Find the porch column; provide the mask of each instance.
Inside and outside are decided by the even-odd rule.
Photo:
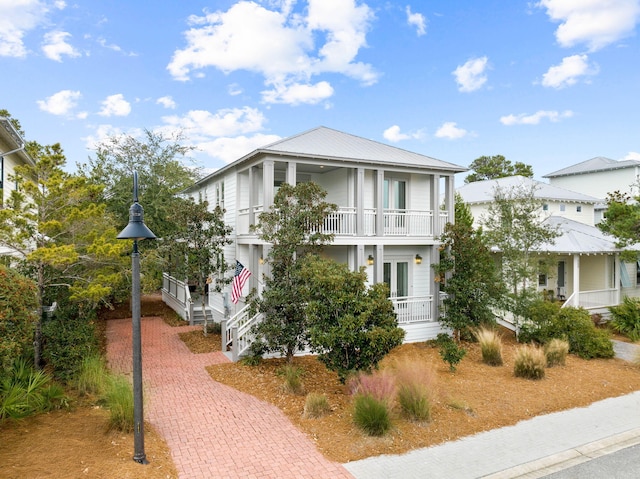
[[[274,160],[263,160],[263,210],[267,212],[273,204],[274,194]]]
[[[430,265],[440,263],[440,251],[438,245],[434,245],[430,247],[429,283],[429,290],[433,298],[431,311],[432,315],[432,320],[436,321],[439,320],[439,301],[440,283],[435,283],[435,268]]]
[[[376,195],[375,199],[376,217],[376,229],[375,234],[380,237],[384,236],[384,203],[383,199],[384,181],[384,170],[380,169],[376,171],[376,186],[375,191]]]
[[[355,196],[356,218],[356,236],[364,236],[364,184],[365,172],[364,168],[355,168]]]
[[[368,266],[367,263],[365,256],[365,248],[363,244],[357,244],[355,247],[355,266],[354,271],[358,271],[361,266]]]
[[[573,306],[579,306],[580,294],[580,254],[573,254],[573,293],[574,297]]]
[[[621,264],[620,263],[619,253],[614,253],[614,274],[613,278],[614,282],[615,294],[614,299],[616,305],[620,303],[621,290],[620,271]]]
[[[431,179],[431,186],[430,190],[431,194],[430,201],[431,208],[433,221],[432,230],[434,238],[438,238],[441,234],[441,231],[439,217],[440,212],[439,207],[440,191],[440,175],[434,174]]]
[[[384,245],[378,243],[375,247],[375,251],[374,258],[375,256],[374,271],[374,282],[377,283],[382,282],[384,277],[383,274],[384,268],[383,270],[384,260]]]
[[[445,207],[448,213],[448,222],[453,223],[455,222],[455,182],[454,175],[446,176],[445,194]]]
[[[249,226],[255,224],[255,204],[256,200],[255,189],[255,167],[251,166],[248,171],[249,197],[249,202],[248,221]]]
[[[286,182],[292,186],[296,186],[297,178],[297,164],[294,162],[288,162],[287,164],[286,177]]]

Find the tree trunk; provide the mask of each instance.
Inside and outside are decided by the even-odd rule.
[[[44,265],[41,261],[37,266],[38,289],[38,316],[35,327],[34,342],[33,341],[34,349],[34,367],[39,370],[42,369],[42,323],[44,310],[43,306],[44,296]]]

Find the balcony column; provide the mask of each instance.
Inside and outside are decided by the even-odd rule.
[[[256,200],[255,195],[255,167],[251,166],[248,171],[249,196],[249,200],[248,224],[250,225],[255,224],[255,204]]]
[[[445,193],[445,207],[447,211],[448,215],[448,222],[453,223],[455,222],[455,186],[454,175],[446,176]]]
[[[442,234],[439,217],[440,213],[439,205],[440,197],[440,175],[434,174],[431,178],[431,185],[430,191],[431,193],[430,202],[433,220],[432,229],[434,239],[437,238]]]
[[[356,218],[356,236],[364,236],[364,194],[365,172],[364,168],[355,168],[355,196]]]
[[[263,160],[263,210],[268,211],[273,204],[274,196],[274,160]]]
[[[439,297],[440,289],[440,283],[435,282],[436,271],[434,267],[430,266],[429,273],[429,290],[433,298],[431,307],[432,319],[437,321],[439,317],[439,311],[440,301]],[[434,245],[430,247],[430,264],[439,264],[440,260],[440,251],[438,245]]]
[[[376,183],[375,188],[375,195],[376,227],[375,232],[376,236],[380,237],[384,236],[384,199],[383,195],[384,189],[384,170],[380,169],[376,170],[375,179]]]
[[[287,164],[286,175],[286,182],[292,186],[296,186],[297,178],[297,164],[294,162],[288,162]]]
[[[377,283],[382,282],[384,278],[383,274],[384,268],[383,270],[384,262],[384,245],[378,243],[375,247],[375,252],[374,256],[375,260],[374,265],[374,282]]]

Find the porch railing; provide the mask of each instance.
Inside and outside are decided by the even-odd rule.
[[[620,291],[614,288],[609,289],[573,292],[566,300],[562,307],[572,306],[577,307],[582,307],[586,309],[595,309],[618,305],[620,301]]]
[[[427,296],[419,297],[397,297],[391,298],[397,317],[398,324],[400,325],[434,320],[432,312],[433,298],[432,294]]]
[[[167,273],[163,273],[163,284],[162,291],[163,301],[173,309],[183,319],[193,324],[193,301],[187,284],[183,281],[178,280]]]

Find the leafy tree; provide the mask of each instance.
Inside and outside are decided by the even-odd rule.
[[[636,196],[632,197],[628,194],[616,191],[607,195],[607,207],[604,218],[597,226],[604,232],[617,238],[617,245],[620,247],[625,247],[637,244],[640,237],[640,196]]]
[[[86,164],[78,165],[80,173],[98,185],[105,185],[100,199],[107,205],[107,209],[117,220],[116,228],[120,231],[126,226],[132,195],[132,179],[134,170],[138,172],[140,197],[144,197],[145,223],[160,239],[174,234],[176,226],[169,219],[175,211],[180,211],[184,199],[176,195],[191,185],[198,179],[199,173],[197,169],[186,166],[181,162],[193,148],[181,144],[182,136],[168,137],[161,133],[145,130],[143,139],[127,135],[111,136],[97,146],[95,158],[90,158]]]
[[[180,211],[174,212],[170,218],[175,224],[177,229],[166,244],[169,255],[176,260],[175,272],[178,276],[196,281],[196,292],[200,295],[202,310],[205,317],[203,334],[207,336],[206,297],[207,291],[221,291],[221,287],[229,281],[223,275],[230,267],[223,261],[223,247],[230,243],[229,235],[233,229],[225,225],[223,218],[223,210],[217,206],[213,211],[209,210],[208,202],[190,199],[183,204]],[[212,276],[216,280],[207,282]]]
[[[482,156],[474,160],[469,167],[474,172],[468,175],[465,179],[465,183],[469,183],[483,180],[494,179],[518,175],[526,177],[533,177],[533,170],[531,166],[520,162],[513,164],[502,155],[495,155],[493,156]]]
[[[311,349],[319,353],[319,359],[330,369],[336,371],[343,383],[349,373],[362,370],[369,372],[391,350],[402,343],[405,333],[398,325],[392,302],[388,299],[389,295],[388,286],[384,283],[378,283],[367,289],[364,267],[354,273],[344,264],[310,255],[302,264],[301,275],[306,285],[306,297],[308,301],[307,314]]]
[[[536,281],[540,263],[538,253],[543,245],[554,242],[559,235],[558,230],[544,223],[544,219],[541,213],[543,201],[535,197],[536,184],[524,184],[510,188],[495,187],[494,200],[481,220],[486,232],[488,244],[499,249],[502,260],[502,276],[514,302],[513,307],[524,307],[535,291]]]
[[[0,379],[7,373],[15,360],[29,350],[34,334],[37,317],[35,312],[37,307],[36,283],[21,275],[14,270],[0,265]]]
[[[328,214],[336,209],[335,205],[325,202],[326,192],[317,184],[310,182],[295,185],[282,184],[274,198],[274,203],[269,210],[260,214],[258,225],[251,228],[259,232],[260,238],[271,245],[266,260],[271,269],[271,275],[265,278],[265,289],[261,298],[253,298],[252,306],[264,315],[264,320],[255,328],[258,339],[253,347],[254,352],[281,352],[290,362],[294,354],[307,346],[307,328],[306,301],[304,295],[305,282],[301,275],[300,261],[308,254],[319,252],[325,244],[333,239],[333,235],[322,233],[323,223]]]
[[[435,265],[441,286],[441,291],[447,293],[444,303],[446,313],[440,319],[441,323],[452,329],[457,337],[469,337],[472,330],[483,324],[494,322],[493,308],[502,300],[505,290],[498,268],[482,230],[473,228],[473,218],[469,207],[464,202],[460,196],[455,196],[455,223],[446,225],[442,240],[442,251],[439,265]]]
[[[0,243],[15,250],[24,258],[26,270],[33,276],[37,283],[38,315],[35,332],[34,349],[34,360],[36,367],[41,365],[41,320],[44,304],[53,300],[58,294],[86,305],[91,308],[110,299],[118,285],[123,283],[123,269],[122,254],[126,245],[116,241],[117,232],[113,226],[114,221],[106,212],[106,206],[97,202],[102,189],[97,185],[90,185],[85,178],[64,171],[65,157],[59,144],[43,146],[35,142],[28,142],[26,148],[36,165],[23,165],[15,168],[15,180],[18,186],[12,193],[4,208],[0,210]]]

